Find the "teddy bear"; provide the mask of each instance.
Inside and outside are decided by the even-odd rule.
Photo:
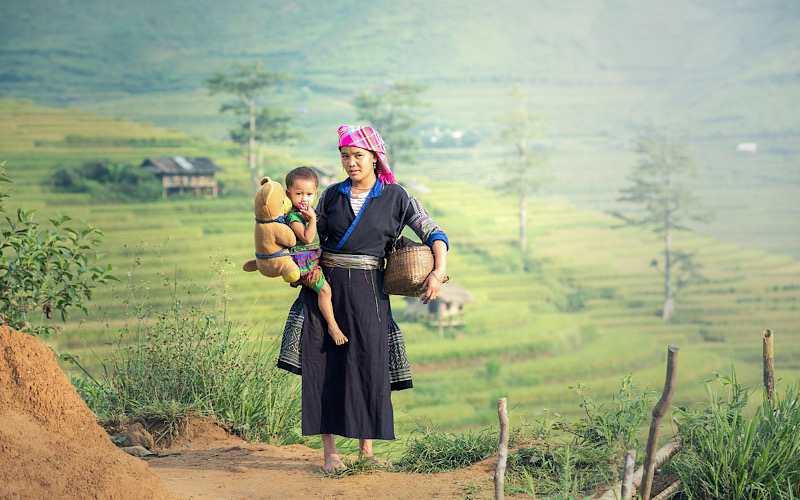
[[[254,239],[257,258],[246,262],[242,268],[249,273],[257,270],[266,277],[282,277],[285,282],[292,283],[297,282],[300,278],[300,270],[289,254],[288,249],[296,245],[296,237],[292,230],[280,218],[293,207],[282,186],[268,177],[263,177],[261,181],[261,185],[255,197],[254,206],[256,222],[254,232]]]

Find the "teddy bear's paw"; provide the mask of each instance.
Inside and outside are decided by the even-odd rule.
[[[288,283],[294,283],[300,280],[300,273],[299,269],[297,269],[284,276],[284,280]]]

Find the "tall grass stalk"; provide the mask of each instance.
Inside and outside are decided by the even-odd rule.
[[[748,390],[739,385],[732,367],[732,375],[719,378],[729,392],[723,400],[712,388],[709,380],[705,384],[708,401],[704,407],[686,408],[681,410],[683,423],[681,431],[685,438],[684,449],[673,465],[683,482],[686,496],[691,499],[725,498],[730,499],[794,499],[800,495],[800,379],[787,389],[785,397],[770,401],[764,393],[762,401],[750,418],[746,413]]]

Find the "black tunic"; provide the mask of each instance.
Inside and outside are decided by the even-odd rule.
[[[325,275],[331,287],[334,315],[349,342],[337,347],[327,332],[327,326],[319,310],[316,295],[311,289],[303,288],[305,308],[302,335],[302,430],[304,435],[331,434],[360,439],[394,439],[393,415],[389,369],[390,304],[388,295],[383,292],[383,271],[323,267]],[[401,186],[376,184],[365,203],[358,220],[344,243],[340,244],[356,216],[352,211],[349,200],[349,180],[329,187],[320,199],[317,209],[320,238],[324,251],[378,256],[382,258],[403,223],[408,223],[426,243],[439,237],[446,241],[441,229]]]

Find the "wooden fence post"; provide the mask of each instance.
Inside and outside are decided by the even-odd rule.
[[[770,401],[774,401],[774,357],[773,344],[774,336],[772,330],[766,329],[763,333],[763,381],[767,392],[767,396]]]
[[[661,467],[666,463],[677,453],[682,449],[682,439],[676,436],[666,443],[655,455],[655,468]],[[622,483],[620,481],[596,500],[619,500],[621,496]],[[631,494],[634,494],[633,490],[641,487],[643,475],[643,466],[641,466],[633,473],[632,482]]]
[[[657,449],[660,423],[664,415],[670,406],[675,387],[676,372],[677,364],[677,356],[679,347],[675,345],[669,345],[668,350],[667,369],[664,389],[661,397],[654,407],[652,413],[653,417],[650,428],[643,467],[643,473],[642,484],[639,492],[642,500],[650,500],[650,493],[655,467],[655,457]]]
[[[508,455],[509,427],[509,421],[507,411],[507,398],[503,397],[498,400],[498,413],[500,424],[500,435],[498,449],[498,460],[496,468],[494,480],[495,490],[495,500],[504,500],[504,476],[506,468]]]

